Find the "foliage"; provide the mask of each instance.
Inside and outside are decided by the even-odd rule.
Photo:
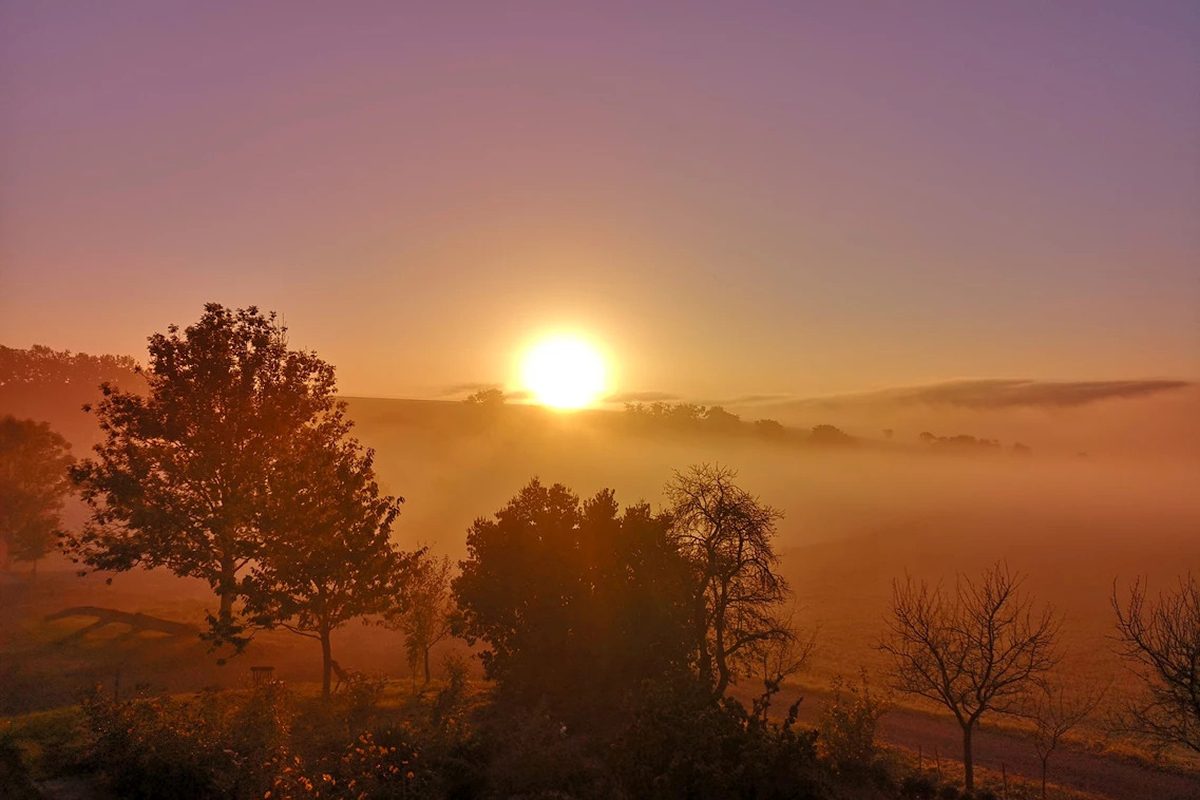
[[[613,743],[611,759],[626,796],[645,798],[694,798],[700,800],[795,798],[819,798],[829,796],[826,781],[817,762],[814,733],[796,728],[797,702],[782,723],[774,723],[751,714],[738,702],[728,697],[714,704],[709,687],[692,679],[682,681],[658,681],[643,686],[629,726]]]
[[[874,765],[878,754],[876,736],[879,719],[891,708],[891,697],[872,691],[867,671],[862,669],[858,683],[851,683],[839,674],[832,679],[832,697],[824,707],[819,725],[819,747],[822,755],[838,773],[864,773]]]
[[[487,675],[497,681],[502,695],[533,705],[544,696],[557,713],[605,717],[618,705],[621,697],[644,679],[683,668],[691,646],[686,567],[668,540],[668,519],[652,513],[646,505],[631,506],[621,514],[611,491],[602,491],[584,503],[561,484],[547,487],[535,479],[491,519],[478,519],[467,533],[468,556],[452,586],[460,611],[456,630],[472,643],[482,639],[488,646],[480,653]]]
[[[56,351],[48,347],[36,344],[27,350],[0,346],[0,388],[6,395],[21,387],[50,387],[60,392],[64,387],[81,387],[90,392],[103,382],[120,380],[132,383],[136,380],[136,363],[131,357],[105,355],[95,356],[67,351]]]
[[[976,581],[959,575],[953,596],[907,577],[904,583],[894,582],[888,635],[880,649],[892,658],[896,690],[933,700],[950,711],[962,729],[966,788],[973,789],[972,733],[987,712],[1018,713],[1031,690],[1041,686],[1047,672],[1054,664],[1058,622],[1049,606],[1036,612],[1031,599],[1021,593],[1021,578],[997,562]]]
[[[1200,582],[1190,574],[1180,578],[1176,589],[1159,595],[1157,602],[1147,600],[1146,587],[1137,580],[1130,589],[1127,603],[1121,604],[1114,587],[1112,603],[1117,619],[1117,634],[1122,654],[1144,685],[1144,696],[1130,703],[1123,713],[1122,727],[1145,739],[1158,748],[1178,746],[1200,753]]]
[[[205,579],[220,599],[218,615],[210,620],[213,640],[245,644],[243,625],[236,619],[234,607],[244,568],[263,554],[262,508],[269,506],[268,492],[276,471],[286,467],[292,442],[304,431],[333,440],[350,428],[342,404],[335,399],[334,369],[311,352],[288,349],[286,329],[254,307],[236,311],[209,303],[200,321],[182,331],[176,326],[150,338],[146,396],[104,385],[103,397],[94,410],[105,436],[94,457],[74,466],[72,474],[93,514],[82,533],[66,538],[68,549],[83,563],[100,571],[165,566],[177,574]]]
[[[823,424],[812,427],[808,440],[810,444],[826,446],[837,446],[850,445],[856,443],[856,439],[833,425]]]
[[[67,442],[46,424],[7,416],[0,419],[0,539],[0,556],[7,555],[15,560],[36,562],[48,553],[60,531],[63,500],[70,487],[66,471],[72,462]],[[0,557],[0,569],[8,569],[8,563]]]
[[[415,678],[418,668],[422,668],[425,685],[431,681],[430,653],[433,647],[450,635],[455,608],[451,594],[452,563],[448,557],[438,558],[423,552],[414,564],[402,604],[388,609],[388,624],[400,630],[405,635],[405,650],[410,671]]]
[[[671,521],[670,542],[690,567],[692,595],[687,599],[695,629],[692,639],[701,680],[712,687],[713,697],[719,697],[763,655],[764,649],[792,640],[794,633],[779,617],[779,609],[790,593],[786,581],[777,573],[778,557],[771,546],[781,514],[733,483],[737,473],[717,466],[702,465],[677,474],[666,489]]]
[[[11,800],[38,800],[42,797],[35,785],[19,748],[11,735],[5,731],[0,731],[0,795]]]
[[[320,643],[322,654],[322,695],[329,697],[333,664],[331,632],[354,618],[384,612],[390,605],[403,604],[409,574],[419,555],[402,553],[390,540],[391,526],[403,501],[380,495],[374,476],[373,453],[337,430],[320,432],[305,431],[298,435],[287,456],[286,468],[273,470],[266,480],[268,491],[258,518],[264,531],[259,558],[254,561],[240,591],[245,599],[245,612],[254,623],[266,627],[279,626]]]
[[[323,763],[315,770],[310,770],[299,756],[295,756],[282,766],[264,797],[273,800],[297,800],[304,797],[319,800],[376,800],[409,799],[439,796],[431,790],[436,778],[425,765],[416,746],[402,737],[393,742],[381,742],[370,732],[364,732],[332,763]]]
[[[119,703],[96,692],[85,698],[82,705],[90,735],[89,760],[122,798],[232,798],[261,797],[287,758],[287,740],[290,724],[289,700],[281,684],[271,684],[246,695],[205,692],[190,699],[140,698]]]
[[[479,406],[487,408],[496,408],[504,405],[507,399],[505,392],[501,389],[493,387],[479,390],[469,395],[464,401],[466,404]]]

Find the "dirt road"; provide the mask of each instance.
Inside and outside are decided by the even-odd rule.
[[[1155,769],[1111,755],[1096,753],[1076,748],[1066,748],[1054,755],[1050,768],[1049,781],[1065,789],[1113,800],[1200,800],[1200,775],[1186,775]],[[880,720],[880,736],[889,744],[915,752],[919,749],[928,760],[936,752],[945,761],[957,761],[956,754],[961,753],[961,732],[953,719],[897,707]],[[1032,781],[1040,780],[1040,765],[1028,741],[1015,733],[998,728],[987,728],[976,732],[974,752],[977,767],[999,773],[1003,764],[1009,775]],[[801,705],[801,720],[807,724],[815,724],[824,699],[812,691],[805,691],[806,700]],[[793,692],[777,701],[776,708],[786,708],[799,693]]]

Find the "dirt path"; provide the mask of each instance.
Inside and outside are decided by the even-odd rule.
[[[1113,756],[1072,748],[1055,753],[1050,764],[1049,781],[1063,788],[1113,800],[1200,800],[1200,776],[1191,776],[1151,768]],[[956,754],[961,751],[961,732],[954,720],[898,707],[880,720],[880,734],[887,743],[915,752],[919,749],[930,760],[935,752],[945,761],[958,761]],[[986,728],[976,732],[974,752],[977,767],[1000,772],[1002,764],[1009,774],[1035,781],[1040,779],[1040,765],[1027,740],[1010,732],[994,728]],[[810,690],[805,690],[806,701],[801,704],[801,721],[814,725],[824,699]],[[787,696],[777,701],[777,708],[786,708],[798,694],[784,692]]]

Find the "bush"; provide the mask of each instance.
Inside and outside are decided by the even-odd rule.
[[[931,800],[935,797],[937,790],[937,784],[931,777],[924,775],[909,775],[902,780],[900,790],[901,798],[912,798],[912,800]]]
[[[872,693],[867,672],[862,670],[858,684],[849,684],[842,675],[835,676],[832,682],[833,696],[825,706],[819,725],[820,737],[819,742],[821,754],[837,773],[866,774],[872,769],[878,754],[875,740],[879,719],[891,706],[890,697]]]
[[[795,723],[796,705],[783,724],[772,724],[749,714],[741,704],[728,698],[716,706],[703,687],[684,681],[673,683],[650,685],[645,689],[630,726],[614,743],[612,755],[614,772],[620,776],[626,795],[641,798],[690,797],[696,800],[738,798],[765,800],[772,798],[819,798],[828,795],[817,763],[814,733],[797,730]]]
[[[271,784],[272,776],[285,761],[290,721],[287,695],[280,684],[271,684],[249,694],[204,692],[189,700],[143,697],[119,703],[96,692],[83,699],[82,706],[89,735],[88,759],[94,769],[103,774],[119,796],[132,799],[169,797],[185,799],[261,797]]]
[[[0,732],[0,795],[11,800],[38,800],[41,796],[34,785],[19,748],[11,736],[6,732]]]
[[[378,741],[373,733],[363,733],[333,763],[320,763],[310,766],[298,755],[283,764],[272,782],[268,796],[274,800],[294,800],[298,798],[310,798],[314,800],[358,800],[365,797],[374,800],[415,800],[441,796],[435,792],[436,779],[425,766],[416,747],[406,738],[398,737],[392,742]]]

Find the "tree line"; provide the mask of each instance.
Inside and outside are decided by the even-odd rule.
[[[467,556],[456,565],[421,548],[402,549],[391,535],[404,501],[379,489],[372,452],[355,439],[330,366],[312,352],[292,349],[276,315],[209,304],[196,324],[153,335],[138,392],[103,383],[91,409],[104,436],[90,457],[72,461],[62,440],[44,424],[0,420],[0,518],[5,542],[20,558],[28,541],[56,534],[63,550],[87,570],[116,571],[160,567],[208,582],[216,601],[204,635],[215,649],[241,651],[258,630],[280,628],[318,642],[321,651],[323,697],[330,697],[334,660],[331,632],[353,620],[366,619],[403,630],[410,667],[430,680],[430,650],[451,634],[475,646],[499,705],[535,709],[610,745],[634,729],[669,753],[693,722],[751,731],[793,754],[807,746],[794,732],[795,708],[782,726],[767,719],[773,698],[811,653],[813,638],[791,624],[791,589],[781,574],[775,543],[780,513],[738,485],[734,471],[714,465],[697,465],[670,478],[661,511],[642,503],[622,508],[610,489],[582,499],[565,486],[533,480],[491,517],[479,517],[467,531]],[[960,577],[952,589],[907,579],[895,582],[881,650],[890,657],[893,689],[942,705],[961,727],[967,789],[973,788],[973,737],[983,719],[1003,713],[1031,718],[1044,770],[1063,737],[1098,704],[1099,696],[1076,696],[1054,681],[1060,619],[1025,592],[1021,576],[998,563],[977,577]],[[1123,717],[1125,728],[1159,745],[1200,748],[1200,586],[1190,575],[1155,601],[1136,583],[1123,601],[1113,589],[1117,639],[1146,690]],[[78,490],[91,513],[81,530],[62,532],[58,514],[64,493]],[[748,710],[729,697],[730,687],[748,683],[759,688]],[[625,765],[653,785],[670,763]]]

